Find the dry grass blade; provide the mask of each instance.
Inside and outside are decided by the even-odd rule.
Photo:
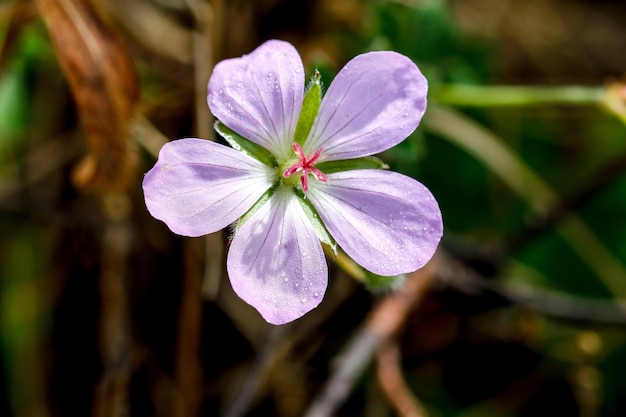
[[[134,166],[134,156],[127,132],[132,110],[138,96],[138,82],[131,59],[120,42],[100,17],[94,6],[87,0],[35,0],[40,12],[47,25],[61,67],[67,78],[76,102],[81,120],[89,141],[91,152],[75,171],[74,180],[79,187],[107,190],[125,188],[130,181]]]

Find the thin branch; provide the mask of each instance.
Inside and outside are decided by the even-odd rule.
[[[377,374],[380,385],[384,393],[394,408],[398,416],[403,417],[427,417],[428,413],[418,399],[413,394],[407,384],[402,374],[401,367],[400,349],[395,341],[388,341],[380,346],[377,352]]]
[[[531,219],[525,228],[512,238],[509,244],[509,250],[523,246],[539,234],[556,225],[568,216],[568,214],[574,212],[592,200],[608,186],[612,184],[621,177],[626,170],[626,152],[622,152],[608,161],[593,174],[590,177],[586,184],[579,186],[573,194],[564,197],[560,203],[548,208],[546,212]]]
[[[283,326],[281,327],[272,327],[268,330],[253,363],[248,370],[247,374],[227,409],[223,415],[226,417],[239,417],[243,416],[248,412],[261,384],[267,377],[268,366],[274,362],[270,360],[276,349],[282,340],[285,333],[288,327]]]
[[[438,283],[461,291],[468,294],[495,293],[507,302],[518,307],[534,310],[545,316],[561,319],[584,321],[599,323],[625,325],[626,321],[626,302],[624,301],[594,299],[586,297],[580,297],[559,292],[540,289],[521,283],[505,284],[486,279],[473,270],[440,251],[445,260],[441,262],[437,277]]]
[[[403,288],[384,297],[372,311],[363,324],[356,332],[340,354],[337,366],[318,395],[314,399],[304,417],[326,417],[332,415],[344,402],[349,395],[358,379],[371,362],[377,349],[382,343],[400,330],[404,324],[408,315],[422,300],[433,282],[438,260],[436,256],[423,268],[409,275]]]
[[[530,205],[533,214],[540,216],[545,215],[548,209],[560,205],[560,197],[543,179],[526,164],[496,135],[473,120],[453,110],[435,106],[431,106],[423,122],[424,127],[472,155]],[[617,296],[626,296],[626,266],[594,233],[576,213],[568,212],[556,229],[561,236],[595,274],[608,290]]]
[[[93,417],[116,417],[125,415],[129,403],[128,390],[131,374],[130,363],[131,357],[130,323],[128,297],[128,264],[133,234],[130,224],[130,215],[132,211],[132,202],[124,193],[109,193],[102,196],[104,232],[102,238],[101,270],[99,279],[100,301],[99,348],[103,364],[103,370],[96,387],[92,413]]]

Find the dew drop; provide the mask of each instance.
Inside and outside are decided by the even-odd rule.
[[[315,292],[314,295],[314,297],[317,297],[315,298],[319,297],[319,293],[317,292]]]
[[[306,297],[302,297],[301,300],[302,303],[306,303],[307,302],[307,298]]]

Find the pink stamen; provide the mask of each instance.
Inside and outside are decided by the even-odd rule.
[[[299,161],[285,170],[282,176],[286,178],[296,173],[301,173],[300,181],[304,192],[308,191],[308,175],[311,174],[316,179],[323,182],[327,182],[328,180],[327,176],[321,171],[314,166],[314,165],[320,157],[322,152],[322,148],[317,149],[313,155],[309,157],[306,156],[302,148],[298,143],[293,142],[292,147],[297,156]]]

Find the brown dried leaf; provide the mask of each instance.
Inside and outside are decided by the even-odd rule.
[[[4,70],[7,64],[13,46],[14,46],[23,26],[31,20],[36,17],[36,11],[32,0],[24,0],[0,5],[0,21],[6,24],[4,35],[0,46],[0,71]]]
[[[62,70],[67,78],[76,102],[81,120],[90,145],[90,152],[74,172],[74,182],[78,187],[102,190],[118,190],[127,187],[133,176],[135,155],[128,133],[128,127],[139,90],[137,77],[130,57],[117,37],[101,18],[97,10],[89,0],[35,0],[49,31]]]

